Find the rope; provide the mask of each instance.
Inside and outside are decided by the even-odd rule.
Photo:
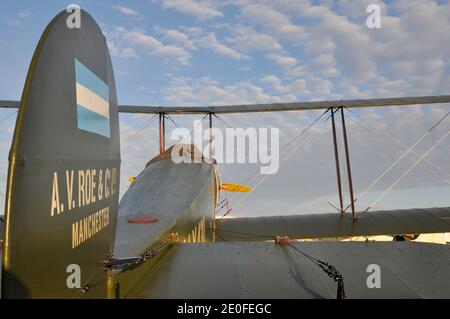
[[[393,183],[391,185],[381,196],[371,203],[364,213],[365,213],[372,207],[377,203],[395,187],[403,178],[409,174],[412,170],[416,166],[427,156],[447,137],[450,133],[450,131],[448,131],[445,135],[440,138],[435,144],[418,159],[410,168],[406,171]]]
[[[287,245],[293,249],[301,254],[321,269],[331,278],[338,283],[337,290],[337,295],[336,299],[345,299],[346,297],[344,286],[343,276],[339,272],[334,266],[326,262],[319,260],[304,252],[289,242],[286,242]]]
[[[97,274],[96,273],[92,274],[90,278],[86,281],[88,284],[86,284],[81,288],[77,294],[82,294],[114,277],[118,274],[126,270],[132,266],[136,266],[146,261],[151,258],[155,257],[161,250],[172,243],[169,241],[163,243],[159,246],[152,250],[141,255],[137,257],[133,257],[122,260],[118,260],[109,264],[105,261],[105,268],[113,269],[114,267],[118,267],[122,270],[118,273],[113,273],[107,276],[103,279],[97,282],[90,284],[89,285],[89,281]]]
[[[286,245],[298,252],[308,259],[312,263],[317,266],[336,282],[338,283],[337,292],[337,299],[345,299],[345,294],[343,277],[336,268],[332,265],[326,262],[320,260],[312,256],[301,250],[288,241],[283,241]],[[276,241],[277,237],[272,235],[264,235],[241,232],[219,229],[213,229],[216,235],[223,240],[223,239],[217,231],[230,233],[244,235],[243,239],[255,238],[268,239],[272,239]]]

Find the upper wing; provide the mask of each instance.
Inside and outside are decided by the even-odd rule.
[[[338,213],[280,216],[237,218],[216,219],[216,240],[233,241],[260,241],[265,238],[269,239],[278,236],[287,236],[298,239],[307,238],[317,238],[340,237],[370,235],[389,235],[419,233],[437,233],[450,232],[450,207],[442,208],[413,209],[378,211],[369,211],[354,223],[349,216]]]
[[[344,278],[344,288],[348,298],[450,298],[450,286],[446,279],[450,278],[450,249],[448,245],[429,244],[409,242],[372,242],[368,243],[356,242],[297,242],[284,246],[264,242],[254,243],[176,244],[162,258],[131,292],[127,297],[132,298],[284,298],[336,298],[337,284],[319,268],[295,249],[328,263],[334,266]],[[367,266],[374,263],[380,266],[381,287],[377,289],[369,289],[366,283],[369,275]]]
[[[185,114],[208,113],[220,114],[231,113],[266,112],[271,112],[303,110],[308,110],[327,109],[331,107],[345,107],[349,108],[376,107],[423,104],[446,103],[450,103],[450,95],[443,95],[441,96],[433,96],[411,97],[393,98],[371,99],[340,100],[326,101],[299,102],[285,103],[260,104],[238,105],[212,106],[184,106],[169,107],[145,106],[119,105],[119,112],[126,113],[136,113],[155,114],[159,113],[170,114]],[[0,107],[13,108],[19,107],[19,101],[0,101]]]

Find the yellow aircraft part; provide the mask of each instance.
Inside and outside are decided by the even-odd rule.
[[[128,180],[128,182],[132,183],[137,179],[134,177],[129,177]]]
[[[249,192],[251,191],[251,187],[243,185],[235,184],[220,184],[220,189],[225,191],[232,192]]]

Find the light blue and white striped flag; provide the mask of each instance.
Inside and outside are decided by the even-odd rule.
[[[84,65],[75,58],[76,84],[77,116],[78,128],[87,131],[101,135],[110,138],[110,125],[109,102],[109,89],[106,83],[104,82]]]

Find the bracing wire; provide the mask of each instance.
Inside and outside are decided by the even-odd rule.
[[[173,118],[168,115],[166,115],[166,119],[167,118],[173,123],[175,127],[179,128],[178,124],[172,119]]]
[[[6,120],[13,116],[14,115],[18,113],[18,110],[15,111],[5,117],[1,119],[0,118],[0,123],[2,123]],[[13,121],[13,122],[6,126],[0,129],[0,133],[6,130],[15,125],[15,121]]]
[[[196,126],[195,124],[195,126],[190,132],[191,135],[195,129],[200,125],[202,124],[205,119],[210,115],[208,114],[204,116],[199,123],[198,122]]]
[[[0,118],[0,123],[2,123],[9,118],[18,113],[18,110],[15,111],[5,117],[1,119]]]
[[[283,147],[281,151],[278,152],[278,156],[288,150],[291,145],[302,136],[305,135],[301,143],[298,145],[281,160],[279,164],[281,166],[286,160],[306,143],[308,139],[311,135],[310,129],[325,115],[328,110],[326,110],[311,123],[298,134],[289,142]],[[255,184],[250,191],[243,196],[237,203],[233,205],[235,209],[238,206],[249,197],[252,192],[266,180],[271,175],[264,175],[264,177]],[[250,179],[251,180],[258,176],[258,172],[257,170]]]
[[[366,212],[375,205],[381,200],[397,185],[427,156],[450,134],[450,131],[449,131],[444,135],[430,148],[407,170],[396,180],[389,186],[389,188],[384,191],[377,199],[372,202],[366,210],[365,212]]]
[[[157,118],[158,114],[155,114],[153,117],[147,120],[137,129],[130,135],[124,140],[124,143],[128,142],[129,140],[138,134],[142,131],[148,126]]]
[[[384,171],[370,184],[358,195],[355,201],[359,200],[366,194],[383,178],[404,158],[413,151],[416,146],[420,143],[447,117],[450,112],[449,112],[440,119],[427,131],[411,146]],[[425,158],[419,157],[418,164]],[[350,206],[349,204],[344,211],[346,211]]]
[[[379,132],[387,137],[392,143],[392,147],[394,147],[397,151],[397,146],[399,146],[406,151],[408,148],[406,145],[396,139],[386,132]],[[425,158],[424,163],[428,164],[428,168],[433,168],[448,177],[450,177],[450,173],[449,173]],[[350,120],[369,133],[373,135],[376,133],[362,124],[362,123],[351,117],[346,117]],[[364,120],[364,118],[360,115],[354,111],[346,108],[348,111],[357,117]],[[417,158],[421,155],[412,149],[411,154],[415,155]],[[445,119],[449,113],[447,113],[437,124],[441,123]],[[436,171],[429,170],[437,176],[441,178],[442,176],[438,175]]]

